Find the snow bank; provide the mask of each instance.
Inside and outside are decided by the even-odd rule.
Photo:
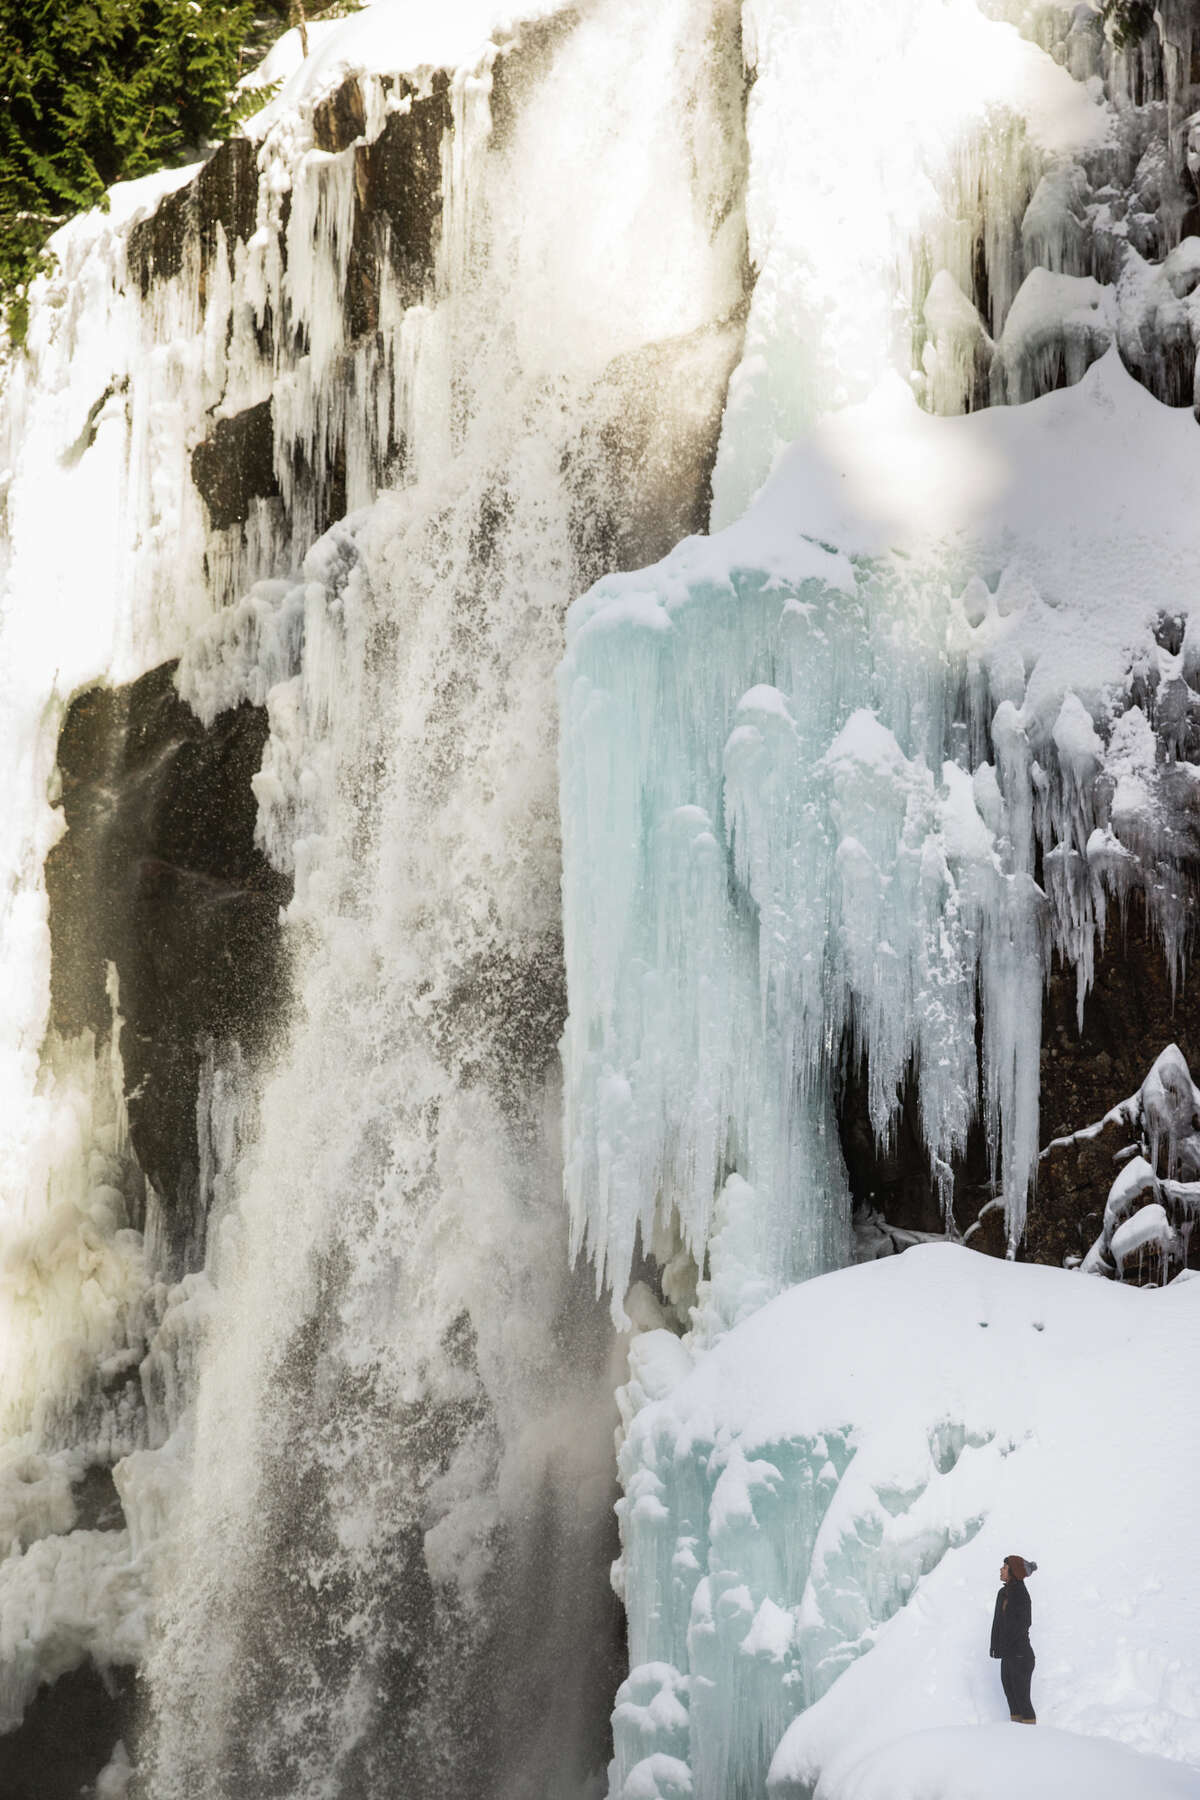
[[[633,1672],[617,1708],[611,1792],[618,1797],[634,1767],[659,1753],[686,1762],[698,1800],[719,1800],[771,1772],[772,1792],[839,1799],[991,1795],[990,1727],[1008,1715],[988,1640],[1000,1561],[1013,1551],[1033,1558],[1034,1706],[1055,1734],[1025,1733],[994,1764],[1013,1773],[1012,1794],[1079,1772],[1080,1784],[1045,1790],[1084,1796],[1097,1766],[1138,1769],[1124,1793],[1196,1793],[1200,1776],[1200,1722],[1194,1698],[1200,1668],[1194,1630],[1200,1575],[1178,1548],[1200,1527],[1200,1504],[1176,1476],[1200,1456],[1190,1372],[1200,1345],[1200,1289],[1132,1290],[938,1244],[824,1277],[783,1294],[698,1355],[660,1331],[634,1340],[620,1461],[622,1554]],[[1124,1757],[1113,1746],[1194,1766],[1173,1777]],[[968,1762],[979,1787],[954,1781]]]
[[[435,7],[414,5],[411,0],[374,0],[343,20],[311,22],[307,27],[310,54],[304,58],[298,29],[289,30],[272,47],[262,64],[238,85],[245,89],[283,83],[277,95],[245,125],[249,134],[261,139],[279,120],[311,109],[351,75],[391,75],[437,69],[455,69],[475,62],[491,40],[509,38],[519,26],[562,10],[566,0],[530,0],[517,8],[503,0],[456,0]]]
[[[967,1730],[950,1729],[916,1734],[864,1759],[844,1778],[820,1782],[813,1800],[1010,1800],[1017,1794],[1024,1800],[1133,1800],[1195,1800],[1200,1793],[1200,1770],[1046,1727],[1026,1733],[996,1725]],[[769,1792],[781,1800],[792,1791],[785,1777],[771,1781]]]

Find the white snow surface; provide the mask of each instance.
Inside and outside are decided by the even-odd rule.
[[[1034,1731],[1018,1731],[1004,1724],[917,1733],[862,1760],[844,1780],[819,1784],[814,1800],[1010,1800],[1017,1794],[1024,1800],[1195,1800],[1200,1793],[1200,1772],[1160,1758],[1133,1754],[1117,1746],[1043,1726]]]
[[[1093,87],[1080,83],[1012,25],[986,17],[974,0],[863,0],[855,6],[803,6],[788,0],[749,0],[742,15],[746,55],[757,76],[748,101],[747,128],[751,157],[747,210],[750,250],[757,272],[742,362],[735,374],[714,479],[714,523],[724,525],[739,515],[763,483],[777,454],[823,411],[862,400],[903,354],[913,303],[908,278],[918,243],[968,291],[972,235],[956,229],[957,216],[985,211],[992,236],[1018,220],[1030,189],[1046,166],[1106,141],[1112,128],[1112,111]],[[1016,256],[991,241],[990,274],[1000,325],[1019,280]]]
[[[566,0],[531,0],[517,8],[503,0],[453,0],[433,6],[406,0],[371,0],[361,9],[342,19],[308,23],[309,56],[303,57],[299,29],[288,30],[271,48],[262,64],[238,85],[247,89],[283,83],[278,92],[245,126],[250,135],[259,138],[280,120],[309,110],[351,74],[388,75],[438,69],[457,69],[477,61],[492,39],[510,37],[517,26],[561,10]]]
[[[903,381],[887,378],[864,404],[829,415],[788,449],[770,486],[737,529],[775,548],[800,536],[831,541],[849,555],[878,555],[896,547],[911,553],[940,543],[973,554],[1016,551],[1022,572],[1044,592],[1050,611],[1080,597],[1085,581],[1096,584],[1095,619],[1105,635],[1103,658],[1117,636],[1126,648],[1159,604],[1160,583],[1175,598],[1200,531],[1193,517],[1200,474],[1200,449],[1189,410],[1164,407],[1132,378],[1111,351],[1074,386],[1021,407],[994,407],[963,418],[939,418],[922,411]],[[1130,579],[1148,557],[1145,579]]]
[[[1200,1655],[1194,1630],[1200,1575],[1186,1549],[1200,1524],[1200,1499],[1177,1472],[1198,1466],[1200,1429],[1189,1395],[1200,1330],[1197,1283],[1135,1291],[1044,1267],[1009,1264],[939,1244],[831,1274],[789,1290],[699,1354],[661,1330],[635,1339],[624,1405],[622,1556],[633,1672],[616,1712],[611,1794],[621,1797],[636,1766],[661,1753],[687,1765],[697,1800],[719,1800],[769,1767],[772,1795],[839,1800],[991,1800],[992,1795],[1189,1795],[1200,1792]],[[1035,1732],[1011,1726],[988,1636],[1001,1561],[1012,1552],[1032,1559]]]

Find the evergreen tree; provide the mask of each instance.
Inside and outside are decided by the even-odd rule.
[[[48,232],[76,211],[102,202],[106,186],[193,156],[229,115],[229,91],[239,72],[239,58],[253,21],[253,0],[21,0],[0,0],[0,297],[8,301],[33,269]]]

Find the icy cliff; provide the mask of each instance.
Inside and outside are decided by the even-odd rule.
[[[957,1728],[989,1717],[967,1607],[1009,1529],[1036,1538],[1059,1621],[1045,1640],[1050,1716],[1067,1732],[1113,1734],[1178,1766],[1198,1754],[1184,1695],[1192,1665],[1174,1649],[1188,1587],[1155,1589],[1150,1542],[1122,1564],[1135,1597],[1128,1660],[1071,1665],[1053,1631],[1087,1631],[1086,1545],[1066,1543],[1070,1447],[1089,1478],[1115,1444],[1086,1434],[1060,1339],[1087,1359],[1095,1394],[1146,1416],[1146,1479],[1107,1496],[1104,1530],[1134,1538],[1130,1511],[1158,1529],[1189,1287],[1143,1296],[945,1251],[781,1291],[922,1233],[892,1222],[846,1163],[848,1088],[857,1081],[869,1157],[914,1139],[935,1224],[984,1240],[999,1207],[1016,1251],[1039,1152],[1038,1051],[1046,969],[1085,1008],[1104,945],[1127,917],[1147,920],[1167,986],[1185,975],[1191,933],[1198,651],[1189,620],[1199,469],[1193,413],[1200,227],[1195,27],[1167,3],[1122,48],[1091,5],[592,0],[503,16],[488,0],[436,9],[383,0],[347,20],[314,23],[250,81],[279,88],[246,130],[203,162],[114,192],[108,212],[73,222],[38,282],[0,400],[0,1787],[71,1800],[402,1793],[572,1800],[602,1789],[623,1632],[608,1576],[620,1387],[620,1578],[635,1664],[616,1698],[612,1799],[877,1791],[889,1768],[958,1781]],[[1156,1166],[1148,1089],[1124,1127],[1147,1136],[1108,1219],[1096,1264],[1179,1263],[1184,1184]],[[1050,1738],[1020,1780],[1096,1767],[1092,1746]],[[92,1708],[87,1755],[66,1766],[62,1720]],[[1005,1369],[1045,1392],[1023,1437]],[[844,1757],[860,1707],[879,1727],[853,1770]],[[892,1744],[919,1717],[932,1763]],[[1022,1512],[1049,1465],[1055,1504]]]
[[[1048,1525],[1022,1496],[1015,1436],[987,1454],[970,1408],[990,1387],[973,1347],[1023,1291],[1016,1271],[993,1271],[996,1304],[951,1328],[917,1452],[901,1446],[919,1318],[954,1313],[932,1288],[863,1355],[885,1310],[866,1272],[794,1285],[845,1263],[858,1254],[892,1249],[845,1164],[845,1093],[856,1082],[875,1143],[917,1142],[948,1232],[975,1236],[1000,1207],[1010,1258],[1019,1252],[1038,1166],[1043,990],[1067,971],[1078,1028],[1113,926],[1144,918],[1173,990],[1185,971],[1194,923],[1195,640],[1191,596],[1200,460],[1193,408],[1194,23],[1184,10],[1143,19],[1122,51],[1096,8],[911,7],[835,18],[753,6],[748,225],[757,281],[714,474],[714,537],[686,541],[655,568],[606,578],[572,607],[560,687],[567,969],[566,1176],[576,1246],[587,1246],[618,1317],[684,1332],[636,1339],[624,1413],[621,1585],[630,1615],[631,1672],[614,1714],[613,1796],[896,1793],[985,1792],[951,1727],[988,1718],[989,1671],[965,1599],[1021,1532]],[[1180,1266],[1190,1197],[1158,1132],[1153,1158],[1119,1172],[1088,1267]],[[1086,1702],[1063,1666],[1051,1691],[1051,1721],[1195,1765],[1187,1708],[1143,1699],[1123,1711],[1124,1670],[1107,1665]],[[1091,1747],[1053,1741],[1020,1755],[1030,1791],[1088,1791]],[[1062,1493],[1103,1491],[1121,1442],[1085,1421],[1062,1465]],[[774,1393],[842,1401],[777,1439],[742,1427]],[[1079,1552],[1108,1568],[1107,1543],[1140,1533],[1141,1497]],[[1171,1684],[1189,1665],[1172,1598],[1146,1631],[1170,1647]],[[1071,1447],[1075,1398],[1065,1377],[1042,1433]],[[1045,1276],[1049,1305],[1106,1307],[1061,1270]],[[997,1378],[1009,1399],[1036,1384],[1007,1340]],[[1198,1778],[1168,1763],[1130,1779],[1191,1793]],[[1186,1288],[1131,1355],[1182,1330]],[[737,1366],[730,1389],[695,1420],[691,1398]],[[818,69],[814,110],[796,127],[792,95]],[[821,1319],[811,1338],[787,1340],[785,1308]],[[1153,1490],[1175,1452],[1165,1414]],[[1154,1592],[1158,1552],[1148,1545],[1141,1580]],[[963,1179],[982,1138],[984,1184]],[[1091,1635],[1066,1601],[1068,1639]]]
[[[563,680],[568,977],[568,1178],[578,1243],[586,1234],[620,1301],[636,1245],[676,1241],[698,1267],[710,1252],[712,1302],[725,1323],[743,1306],[720,1270],[756,1304],[764,1289],[845,1260],[850,1208],[828,1108],[840,1058],[867,1056],[871,1126],[886,1138],[911,1075],[934,1183],[947,1199],[976,1103],[976,989],[984,1044],[980,1080],[991,1174],[1003,1193],[1010,1245],[1019,1240],[1036,1159],[1040,991],[1052,951],[1076,968],[1081,1009],[1110,906],[1138,887],[1176,974],[1190,933],[1191,900],[1172,867],[1184,844],[1195,652],[1185,627],[1197,467],[1192,419],[1148,400],[1158,370],[1121,347],[1163,341],[1147,309],[1150,288],[1189,295],[1192,239],[1181,242],[1190,169],[1180,154],[1178,69],[1164,99],[1130,105],[1118,56],[1105,100],[1098,18],[1083,69],[1072,70],[1083,13],[1048,38],[1060,61],[970,7],[900,9],[875,23],[867,68],[912,67],[864,127],[843,86],[861,68],[825,21],[768,10],[752,41],[764,63],[750,109],[750,234],[759,277],[717,458],[716,518],[728,517],[780,462],[762,498],[713,545],[684,545],[660,570],[603,584],[574,608]],[[1024,400],[1100,366],[1070,399],[938,423],[915,400],[952,413],[977,394],[945,387],[953,344],[981,354],[986,338],[995,396]],[[789,130],[788,59],[832,51],[817,149]],[[1157,169],[1162,265],[1152,279],[1129,234],[1148,167]],[[862,232],[835,231],[821,208],[852,208],[868,186],[880,199]],[[906,320],[924,365],[905,382],[898,332]],[[964,286],[987,294],[988,319],[967,330]],[[1079,308],[1100,320],[1072,365]],[[1058,240],[1074,219],[1081,239],[1069,272]],[[944,110],[918,108],[932,66]],[[793,153],[822,177],[782,180]],[[912,167],[893,183],[897,141]]]
[[[1170,783],[1190,776],[1173,749],[1172,688],[1186,733],[1195,653],[1187,632],[1174,653],[1159,643],[1162,620],[1187,618],[1200,482],[1200,442],[1191,413],[1163,408],[1109,354],[1075,387],[1026,406],[943,420],[924,413],[899,382],[820,425],[787,453],[760,499],[737,526],[680,547],[659,569],[604,581],[573,608],[564,672],[563,802],[570,989],[568,1171],[577,1224],[623,1293],[639,1225],[646,1245],[675,1208],[682,1245],[710,1268],[710,1293],[723,1323],[786,1282],[847,1259],[849,1201],[827,1109],[846,1040],[869,1058],[872,1123],[886,1136],[912,1069],[933,1182],[948,1184],[976,1102],[977,994],[984,1051],[979,1099],[1015,1245],[1036,1163],[1041,989],[1052,952],[1074,965],[1084,994],[1109,908],[1141,888],[1169,955],[1179,961],[1190,930],[1191,900],[1171,871]]]

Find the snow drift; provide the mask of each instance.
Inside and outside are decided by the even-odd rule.
[[[698,1800],[759,1792],[765,1775],[771,1794],[841,1799],[995,1792],[1000,1770],[1010,1770],[1021,1791],[1101,1792],[1200,1793],[1200,1773],[1141,1766],[1130,1753],[1200,1764],[1200,1727],[1193,1696],[1192,1630],[1200,1584],[1186,1553],[1200,1510],[1173,1473],[1200,1455],[1189,1374],[1200,1344],[1200,1283],[1134,1291],[1048,1268],[1006,1264],[945,1244],[821,1277],[781,1295],[697,1356],[664,1330],[635,1339],[624,1403],[622,1576],[629,1614],[631,1675],[615,1712],[614,1797],[638,1795],[648,1759],[664,1755],[688,1765]],[[989,1775],[985,1734],[1008,1713],[987,1641],[1001,1560],[1013,1550],[1031,1556],[1036,1710],[1055,1741],[1006,1749]],[[1123,1745],[1106,1764],[1104,1742],[1076,1743],[1066,1733]]]

